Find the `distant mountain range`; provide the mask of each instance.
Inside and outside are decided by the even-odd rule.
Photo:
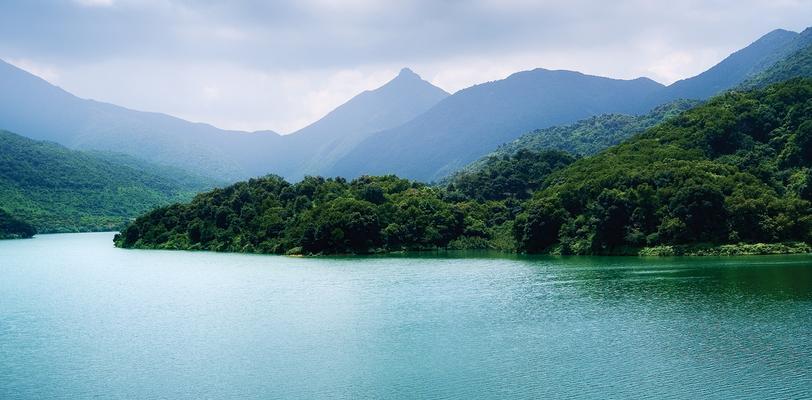
[[[262,173],[250,168],[263,158],[264,149],[273,147],[280,136],[272,131],[252,134],[221,130],[206,124],[193,123],[163,114],[135,111],[110,104],[79,98],[35,76],[4,62],[0,62],[0,86],[4,95],[0,98],[0,128],[15,132],[34,139],[53,141],[71,148],[121,152],[154,162],[174,166],[224,179],[231,179]]]
[[[326,175],[355,176],[362,174],[378,175],[391,173],[420,180],[435,180],[448,174],[506,142],[531,129],[567,123],[601,113],[644,113],[649,107],[646,98],[661,89],[662,85],[649,79],[621,80],[585,75],[577,72],[537,69],[514,74],[505,79],[478,85],[459,91],[423,114],[401,126],[377,133],[360,144],[334,167],[326,171]]]
[[[739,85],[749,78],[756,76],[775,64],[808,47],[812,42],[812,28],[799,33],[777,30],[769,33],[745,48],[731,55],[707,71],[666,87],[645,78],[628,81],[596,77],[568,71],[551,71],[540,69],[515,74],[503,80],[475,86],[458,92],[415,119],[399,127],[377,133],[363,142],[325,174],[351,177],[363,174],[384,174],[389,173],[420,180],[438,180],[530,130],[571,123],[592,116],[609,113],[641,114],[657,106],[680,98],[701,100]]]
[[[252,132],[227,131],[161,114],[135,111],[110,104],[79,98],[9,64],[0,62],[0,86],[4,92],[0,102],[0,129],[7,129],[35,139],[55,141],[71,148],[121,152],[159,164],[173,166],[220,179],[231,180],[273,173],[295,180],[305,175],[351,176],[392,173],[420,180],[437,180],[531,130],[572,123],[585,118],[608,113],[644,114],[656,106],[679,98],[704,99],[722,91],[782,76],[809,75],[797,65],[812,41],[812,32],[808,29],[800,34],[783,30],[773,31],[699,75],[665,86],[646,78],[623,80],[592,76],[570,71],[535,70],[516,73],[504,79],[467,88],[451,95],[425,81],[408,69],[380,88],[360,94],[311,125],[293,134],[282,136],[270,131]],[[794,66],[788,64],[793,56],[797,59]]]

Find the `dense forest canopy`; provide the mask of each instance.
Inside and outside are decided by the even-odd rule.
[[[53,143],[33,140],[5,131],[0,131],[0,207],[33,225],[41,232],[67,232],[117,229],[132,218],[157,206],[179,201],[188,201],[196,191],[211,189],[215,183],[208,179],[192,175],[180,170],[156,166],[128,156],[104,153],[89,153],[72,150]]]
[[[681,246],[701,244],[810,243],[812,235],[812,80],[798,79],[756,91],[728,92],[605,151],[580,159],[559,151],[521,151],[514,154],[489,158],[481,168],[454,176],[445,186],[433,187],[391,176],[364,177],[351,181],[308,177],[294,185],[274,176],[251,180],[199,195],[189,203],[162,207],[139,218],[114,239],[120,247],[198,249],[225,251],[319,254],[451,248],[492,248],[567,254],[635,254],[645,247],[674,252]]]
[[[275,175],[240,183],[199,195],[187,204],[177,204],[160,208],[136,220],[116,238],[116,243],[122,247],[195,249],[276,253],[367,253],[375,251],[418,250],[458,246],[467,248],[472,242],[483,248],[496,236],[495,229],[512,217],[504,202],[448,201],[444,190],[391,176],[359,178],[350,182],[340,178],[330,179],[307,177],[299,183],[290,184]]]

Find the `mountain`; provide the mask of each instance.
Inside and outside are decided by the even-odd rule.
[[[490,151],[498,145],[532,129],[573,122],[593,115],[605,113],[639,113],[647,110],[644,98],[664,87],[650,79],[620,80],[587,75],[576,72],[537,69],[514,74],[505,79],[478,85],[462,90],[447,98],[416,118],[396,128],[378,132],[361,143],[327,171],[327,175],[356,176],[363,174],[386,174],[393,173],[420,180],[438,179]]]
[[[437,180],[492,151],[497,145],[510,141],[527,131],[570,123],[593,116],[608,113],[641,114],[659,105],[683,98],[701,100],[739,85],[749,77],[757,75],[810,42],[808,30],[801,34],[776,29],[701,74],[666,87],[644,78],[628,81],[589,76],[575,72],[538,69],[515,74],[503,80],[474,86],[456,93],[421,115],[401,126],[375,133],[322,173],[352,177],[360,175],[393,173],[420,180]]]
[[[120,152],[159,164],[176,166],[193,172],[230,180],[273,173],[297,180],[306,175],[340,175],[351,177],[366,174],[394,173],[421,180],[439,179],[492,151],[498,145],[510,141],[531,130],[567,124],[593,116],[610,113],[635,115],[647,112],[656,106],[681,98],[704,99],[754,78],[812,43],[812,34],[808,29],[800,34],[783,30],[773,31],[699,75],[665,87],[649,79],[619,80],[586,75],[576,72],[538,69],[516,73],[504,79],[467,88],[450,96],[407,69],[381,88],[359,94],[318,121],[295,133],[284,136],[268,131],[250,133],[220,130],[209,125],[193,123],[162,114],[135,111],[109,104],[79,98],[13,66],[0,62],[0,82],[4,95],[0,101],[0,126],[32,138],[58,142],[71,148]]]
[[[742,84],[742,88],[746,89],[763,87],[775,83],[780,82],[799,77],[812,77],[812,28],[807,28],[801,35],[806,37],[806,46],[799,49],[760,73],[752,76]]]
[[[652,104],[660,104],[677,99],[697,99],[702,100],[737,86],[749,78],[762,72],[774,64],[800,49],[812,43],[812,31],[808,29],[801,33],[778,29],[765,35],[746,47],[732,54],[708,70],[696,76],[676,82],[666,88],[663,92],[656,94],[652,100]]]
[[[404,68],[394,79],[377,89],[363,92],[332,111],[318,121],[292,134],[284,136],[270,159],[271,166],[270,171],[294,180],[299,180],[305,175],[315,175],[330,168],[335,161],[350,151],[361,141],[373,133],[401,125],[427,110],[448,96],[448,93],[424,80],[408,68]]]
[[[217,183],[176,169],[159,167],[124,155],[89,153],[69,149],[54,143],[29,139],[6,131],[0,131],[0,208],[32,224],[40,232],[55,232],[101,230],[114,230],[133,217],[157,206],[190,199],[195,193],[212,187]]]
[[[0,82],[4,95],[0,100],[0,129],[8,129],[34,139],[53,141],[74,149],[112,151],[127,154],[159,164],[176,166],[193,172],[227,180],[275,173],[296,179],[325,170],[371,133],[400,125],[422,113],[449,95],[422,79],[406,67],[391,81],[379,88],[359,94],[318,121],[290,135],[281,136],[272,131],[244,132],[222,130],[209,125],[190,122],[163,114],[136,111],[110,104],[79,98],[35,76],[0,60]]]
[[[110,104],[79,98],[35,76],[0,60],[0,85],[3,95],[0,99],[0,128],[16,132],[33,139],[53,141],[75,149],[111,151],[128,154],[163,165],[171,165],[195,172],[223,179],[231,179],[268,173],[264,166],[264,155],[268,148],[272,148],[280,137],[272,132],[250,133],[221,130],[206,124],[193,123],[163,114],[135,111]]]

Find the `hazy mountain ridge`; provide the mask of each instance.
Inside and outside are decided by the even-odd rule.
[[[794,51],[799,44],[801,34],[781,29],[777,29],[768,33],[744,48],[733,53],[709,69],[696,76],[678,81],[670,85],[651,102],[659,104],[679,98],[692,99],[706,99],[713,95],[736,86],[749,77],[762,71]]]
[[[175,166],[222,179],[232,179],[257,174],[256,165],[248,161],[262,158],[261,149],[269,146],[279,138],[278,134],[260,133],[255,134],[222,130],[203,123],[194,123],[160,113],[136,111],[111,104],[79,98],[44,80],[0,60],[0,86],[4,94],[0,101],[0,128],[16,132],[34,139],[53,141],[75,149],[111,151],[126,153],[152,162]]]
[[[592,76],[576,72],[539,69],[515,73],[504,79],[476,85],[451,95],[425,81],[408,69],[380,88],[359,94],[312,124],[290,135],[281,136],[271,131],[249,133],[223,130],[204,124],[190,122],[163,114],[135,111],[110,104],[80,98],[6,63],[0,63],[0,85],[5,95],[0,101],[0,127],[37,139],[51,140],[72,148],[122,152],[160,164],[171,165],[221,179],[231,180],[274,173],[296,181],[305,175],[341,175],[351,177],[367,174],[397,173],[406,177],[424,180],[440,179],[528,131],[566,124],[605,113],[642,114],[660,104],[684,97],[702,99],[765,73],[772,65],[812,43],[812,35],[808,29],[800,34],[783,30],[771,32],[701,74],[666,87],[647,78],[623,80]]]
[[[363,174],[384,174],[393,173],[414,179],[431,180],[439,178],[489,152],[498,145],[532,129],[571,122],[597,114],[612,112],[633,114],[646,111],[645,97],[664,86],[649,79],[622,80],[586,75],[578,72],[537,69],[513,74],[506,79],[477,85],[460,91],[442,101],[425,113],[399,127],[377,133],[362,143],[331,169],[327,171],[327,175],[355,176]]]

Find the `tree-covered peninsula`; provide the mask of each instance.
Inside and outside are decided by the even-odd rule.
[[[809,251],[812,230],[812,80],[797,79],[758,90],[726,93],[595,155],[578,159],[557,151],[526,151],[487,159],[479,169],[455,176],[443,186],[429,186],[391,176],[364,177],[351,181],[309,177],[294,185],[274,176],[244,182],[199,195],[190,202],[159,208],[135,220],[114,239],[119,247],[311,254],[362,253],[443,248],[492,248],[537,253],[574,254],[717,254]]]

